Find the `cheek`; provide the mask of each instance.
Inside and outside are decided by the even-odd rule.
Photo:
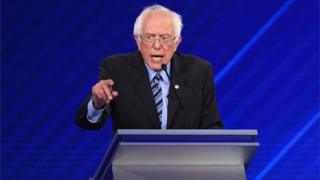
[[[145,56],[148,56],[149,54],[149,48],[146,46],[142,44],[141,43],[140,49],[141,53]]]
[[[173,46],[172,47],[168,47],[167,49],[165,49],[166,56],[165,54],[166,58],[168,58],[170,60],[175,51],[175,47]]]
[[[146,45],[141,45],[141,47],[140,51],[143,57],[143,59],[145,63],[150,65],[150,60],[151,62],[150,56],[150,52],[149,47],[145,46]]]

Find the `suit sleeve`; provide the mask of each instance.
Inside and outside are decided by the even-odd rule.
[[[88,110],[87,107],[89,102],[90,102],[92,95],[91,93],[90,95],[85,98],[81,104],[79,109],[76,115],[76,118],[75,123],[80,127],[84,129],[91,130],[97,130],[103,127],[104,124],[111,112],[111,105],[106,105],[106,106],[101,116],[100,116],[98,121],[94,123],[90,122],[87,117]],[[112,79],[112,77],[107,65],[106,60],[108,59],[105,59],[100,65],[99,80],[110,79]]]
[[[223,124],[220,117],[219,110],[216,100],[215,90],[213,76],[213,71],[211,65],[208,65],[207,68],[204,82],[203,91],[202,103],[201,118],[201,129],[223,129]]]

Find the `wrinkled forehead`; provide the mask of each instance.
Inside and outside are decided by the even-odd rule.
[[[152,11],[147,14],[146,15],[143,20],[142,23],[142,33],[144,34],[148,33],[159,34],[170,34],[170,35],[174,34],[174,24],[172,15],[169,12],[161,10],[156,10],[158,11]]]

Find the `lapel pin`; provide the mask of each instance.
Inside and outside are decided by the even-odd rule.
[[[179,89],[179,85],[177,83],[174,87],[175,89]]]

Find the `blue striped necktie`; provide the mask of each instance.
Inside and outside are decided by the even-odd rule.
[[[161,123],[162,113],[162,108],[163,104],[162,95],[162,90],[159,84],[159,81],[163,79],[162,78],[160,74],[158,72],[154,77],[151,82],[151,86],[154,100],[155,102],[157,113],[159,117]]]

